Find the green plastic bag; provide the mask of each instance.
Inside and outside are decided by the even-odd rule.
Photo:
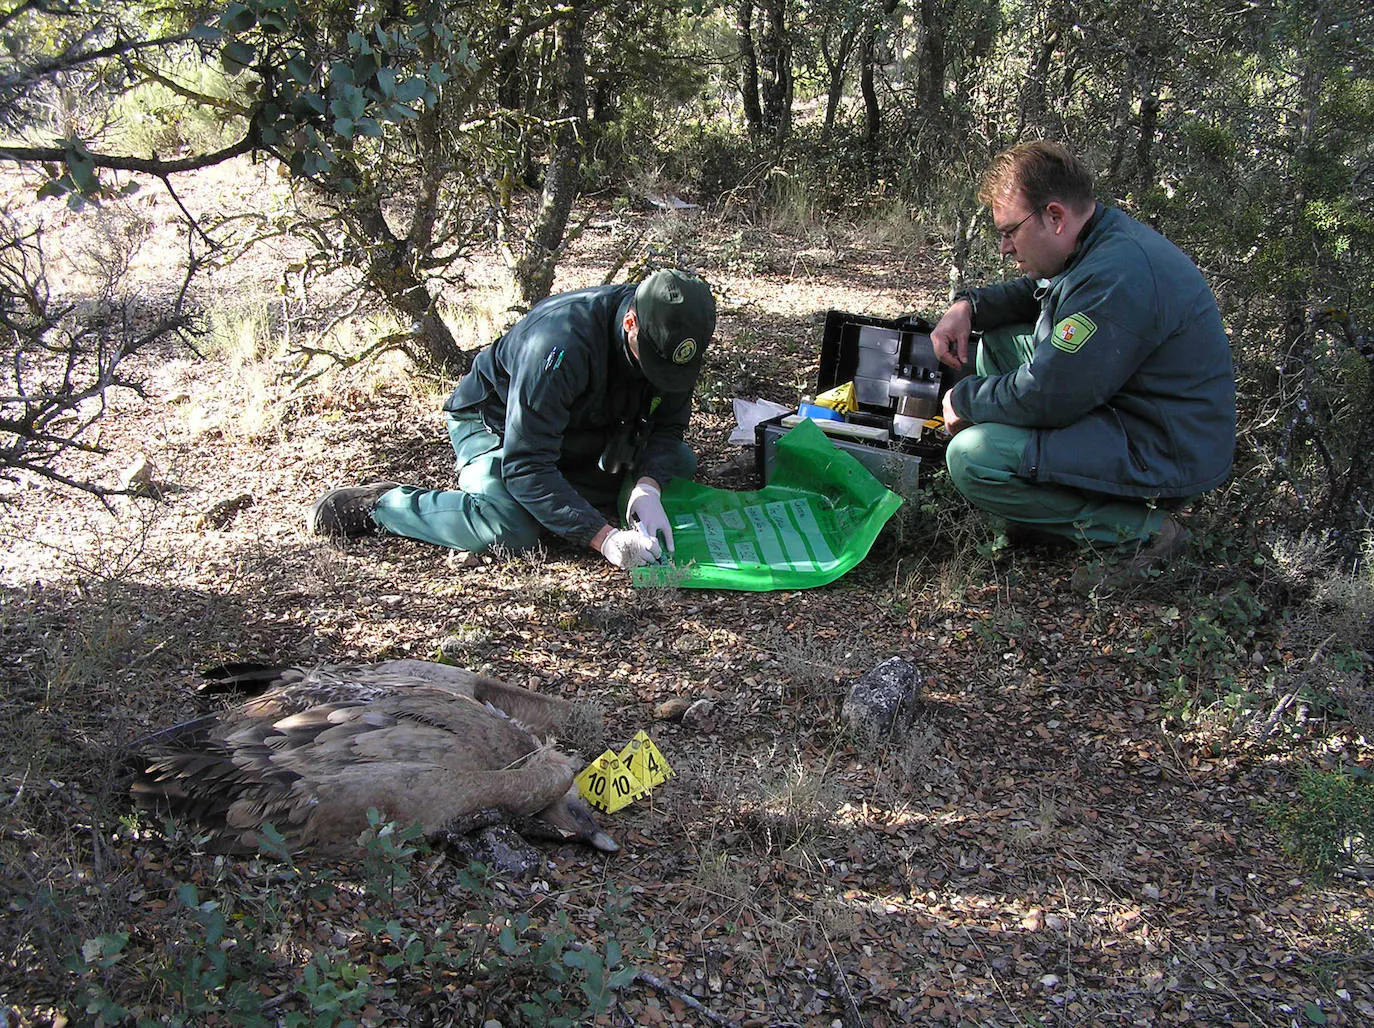
[[[742,492],[714,489],[683,479],[672,479],[661,496],[673,529],[675,550],[671,563],[641,567],[632,572],[633,583],[639,587],[672,585],[684,588],[716,588],[756,591],[809,588],[830,583],[856,566],[867,554],[880,530],[903,501],[851,456],[836,447],[810,420],[801,422],[778,441],[771,483],[760,491]]]

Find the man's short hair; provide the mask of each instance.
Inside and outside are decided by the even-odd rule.
[[[994,202],[1006,201],[1020,191],[1033,209],[1040,209],[1052,201],[1058,201],[1073,209],[1080,210],[1094,202],[1094,176],[1083,163],[1059,143],[1035,141],[1016,145],[998,154],[992,161],[983,177],[978,195],[979,202],[990,208]]]

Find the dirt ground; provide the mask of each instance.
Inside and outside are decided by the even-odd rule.
[[[164,498],[99,503],[35,480],[18,483],[0,501],[0,680],[3,690],[0,1024],[82,1023],[85,979],[62,969],[62,946],[121,929],[150,950],[171,921],[177,882],[227,889],[273,873],[256,862],[215,862],[129,813],[120,790],[131,740],[214,707],[194,692],[199,669],[234,658],[296,663],[435,656],[441,642],[466,665],[531,688],[602,704],[611,746],[646,727],[677,772],[652,798],[602,820],[624,848],[613,856],[546,842],[535,879],[500,885],[503,907],[540,919],[562,911],[586,940],[602,939],[607,908],[623,901],[617,937],[653,936],[633,952],[646,976],[625,987],[598,1023],[788,1025],[1353,1025],[1374,1023],[1369,880],[1356,873],[1317,881],[1281,849],[1263,806],[1286,795],[1295,763],[1370,759],[1361,731],[1331,715],[1273,715],[1281,731],[1250,731],[1228,712],[1184,703],[1165,677],[1202,605],[1244,578],[1233,548],[1203,544],[1148,589],[1124,598],[1083,599],[1068,588],[1080,554],[1008,549],[937,481],[909,502],[863,564],[831,587],[799,592],[638,591],[605,561],[555,542],[544,553],[462,569],[425,544],[379,537],[338,546],[306,534],[305,511],[326,488],[384,477],[420,484],[448,483],[453,468],[437,405],[448,384],[417,381],[399,369],[357,371],[294,396],[267,358],[249,362],[168,350],[139,358],[148,395],[117,394],[100,431],[105,454],[72,457],[72,466],[111,482],[142,452],[168,487]],[[692,436],[707,485],[754,488],[752,452],[727,444],[735,395],[793,402],[815,379],[823,311],[938,312],[947,270],[918,233],[898,245],[834,224],[784,232],[688,212],[668,218],[647,208],[585,235],[560,271],[559,288],[600,282],[620,233],[646,226],[707,274],[722,298],[718,341],[708,354]],[[295,926],[264,992],[284,1018],[295,979],[318,948],[330,947],[385,978],[359,890],[338,889]],[[839,729],[839,704],[854,678],[891,655],[913,660],[925,678],[918,721],[906,737],[869,750]],[[365,1024],[512,1024],[517,985],[482,979],[399,988],[357,1016]],[[1246,724],[1263,726],[1301,661],[1279,618],[1261,609],[1243,646],[1213,657],[1269,704]],[[267,253],[206,279],[198,303],[249,309],[274,286],[280,254]],[[440,850],[416,865],[412,914],[422,925],[455,917],[457,865]],[[266,175],[246,168],[197,194],[256,204],[279,187]],[[711,699],[711,711],[690,723],[654,720],[655,706],[673,696]],[[201,521],[214,502],[250,496],[221,528]],[[151,198],[152,218],[170,218],[165,199]],[[147,994],[177,1002],[165,981]],[[57,897],[47,915],[31,900]]]

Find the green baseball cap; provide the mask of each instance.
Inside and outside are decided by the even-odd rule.
[[[644,374],[654,386],[666,393],[691,392],[698,376],[706,347],[714,333],[716,322],[716,305],[709,286],[701,279],[677,270],[665,269],[654,272],[638,286],[635,296],[635,306],[639,327],[639,361]]]

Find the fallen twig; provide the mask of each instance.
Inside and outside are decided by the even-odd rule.
[[[649,972],[641,970],[636,975],[636,981],[641,981],[662,994],[671,998],[675,998],[713,1024],[727,1028],[739,1028],[737,1023],[710,1010],[697,999],[675,985]]]

